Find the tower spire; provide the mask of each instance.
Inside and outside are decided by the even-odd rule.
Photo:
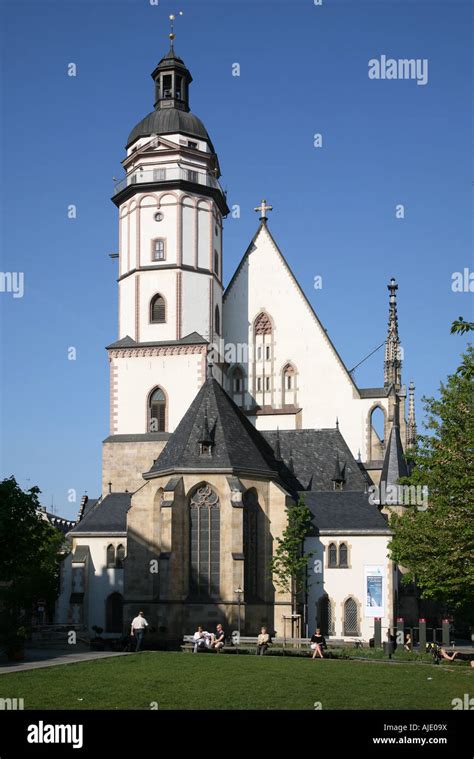
[[[385,344],[384,375],[384,386],[388,387],[393,384],[398,390],[401,386],[401,358],[400,354],[401,350],[398,329],[398,322],[396,293],[398,285],[393,277],[387,286],[390,294],[389,299],[389,308],[388,331],[387,338]]]
[[[170,29],[169,38],[171,42],[171,50],[173,50],[174,42],[176,36],[174,32],[174,21],[176,20],[176,16],[175,14],[171,14],[169,15],[170,25]],[[179,11],[178,15],[183,17],[183,11]]]
[[[417,432],[416,426],[415,415],[415,404],[414,397],[415,385],[412,380],[409,385],[409,408],[408,413],[407,436],[407,446],[410,447],[415,445]]]

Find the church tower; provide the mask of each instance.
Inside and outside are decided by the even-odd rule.
[[[171,47],[151,73],[154,84],[154,109],[133,128],[127,140],[124,161],[125,177],[116,184],[112,200],[117,207],[119,220],[118,285],[118,340],[108,347],[110,366],[110,443],[133,435],[134,442],[165,440],[176,427],[206,378],[206,359],[209,343],[218,343],[222,330],[222,261],[223,219],[228,213],[226,197],[219,183],[220,167],[213,143],[202,121],[191,112],[189,102],[192,74],[175,51],[171,34]],[[112,472],[109,476],[113,485],[121,475]],[[146,458],[142,472],[153,463]],[[215,377],[220,380],[220,369],[215,367]]]

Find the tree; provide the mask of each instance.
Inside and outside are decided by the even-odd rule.
[[[0,482],[0,608],[2,612],[2,631],[4,632],[28,623],[32,605],[41,599],[51,604],[56,600],[59,588],[59,572],[60,562],[64,555],[64,538],[41,513],[37,486],[23,492],[13,476]]]
[[[451,334],[461,334],[461,335],[474,330],[474,322],[466,322],[461,315],[459,318],[452,323],[451,328]]]
[[[291,594],[292,614],[296,613],[298,599],[307,588],[307,570],[308,560],[314,552],[304,553],[304,540],[310,533],[312,529],[312,515],[301,495],[298,502],[289,508],[287,525],[281,537],[276,539],[278,545],[273,557],[270,562],[270,568],[277,584],[282,591]]]
[[[442,601],[446,611],[457,611],[471,619],[474,608],[474,510],[473,445],[474,438],[473,419],[473,393],[472,380],[474,364],[474,352],[471,345],[462,358],[462,365],[440,387],[440,398],[423,398],[427,415],[426,428],[431,434],[418,436],[417,446],[409,453],[415,465],[410,477],[403,479],[404,484],[427,486],[429,506],[424,512],[414,507],[401,516],[393,515],[390,523],[395,533],[390,545],[391,558],[409,571],[403,578],[408,582],[415,580],[424,598]]]

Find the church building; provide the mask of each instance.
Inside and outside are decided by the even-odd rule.
[[[68,533],[72,549],[63,566],[56,621],[103,627],[109,636],[123,633],[139,609],[145,613],[156,645],[171,645],[200,625],[256,634],[262,624],[282,635],[292,612],[290,597],[279,588],[269,570],[269,562],[286,525],[288,511],[302,495],[313,516],[313,529],[304,549],[313,553],[308,565],[309,591],[300,608],[302,634],[318,625],[336,638],[372,637],[374,616],[381,616],[383,628],[392,625],[397,611],[397,569],[388,557],[387,546],[391,535],[385,511],[369,500],[369,486],[404,475],[403,450],[415,440],[414,385],[410,385],[408,415],[406,419],[406,391],[402,383],[395,279],[389,282],[389,315],[382,385],[358,388],[270,232],[266,200],[257,207],[260,222],[227,288],[223,282],[223,223],[230,210],[219,182],[221,164],[204,123],[190,111],[191,73],[172,46],[153,71],[154,109],[134,127],[127,138],[123,180],[116,185],[113,200],[118,212],[118,338],[107,347],[110,370],[110,430],[103,444],[102,493],[95,501],[84,496],[77,523]],[[374,412],[383,418],[382,430],[374,425]]]

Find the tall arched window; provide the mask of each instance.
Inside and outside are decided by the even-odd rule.
[[[214,272],[218,278],[219,275],[219,255],[217,250],[214,250]]]
[[[160,294],[156,294],[152,299],[150,303],[150,323],[166,323],[166,311],[165,300]]]
[[[220,508],[218,496],[207,483],[197,488],[190,501],[190,591],[192,597],[199,598],[218,597],[220,588]]]
[[[384,441],[385,415],[383,409],[377,404],[369,413],[369,461],[379,460],[383,460],[385,452]]]
[[[246,602],[254,601],[262,597],[262,580],[265,576],[264,567],[264,547],[261,543],[262,536],[261,525],[262,512],[258,499],[257,491],[253,488],[245,492],[243,499],[243,541],[244,563],[244,597]]]
[[[115,567],[115,548],[111,543],[107,548],[106,555],[107,563],[107,567],[110,568]]]
[[[166,399],[164,393],[161,388],[157,388],[150,396],[149,407],[149,432],[164,432],[166,429]]]
[[[348,549],[347,544],[343,543],[341,543],[339,547],[339,567],[346,568],[348,567]]]
[[[357,605],[356,601],[352,598],[348,598],[344,604],[344,635],[359,635],[358,624],[358,612]]]
[[[331,543],[329,546],[328,551],[328,567],[331,568],[337,567],[338,564],[337,559],[337,547],[335,543]]]
[[[217,335],[220,335],[221,331],[220,322],[220,313],[218,305],[217,306],[216,304],[215,309],[214,328]]]
[[[254,322],[254,381],[253,390],[254,394],[262,394],[256,396],[256,400],[259,405],[268,405],[272,403],[273,387],[272,379],[273,369],[273,330],[271,318],[267,313],[261,312],[256,318]]]
[[[283,405],[295,404],[296,400],[296,372],[295,368],[291,363],[287,363],[282,370],[282,399]]]
[[[114,592],[107,597],[106,602],[106,632],[111,633],[121,633],[123,628],[123,598],[121,594],[117,592]]]
[[[123,568],[123,563],[125,556],[125,547],[121,544],[117,547],[116,556],[116,567],[119,568]]]
[[[328,596],[324,595],[319,600],[317,604],[317,627],[320,627],[322,635],[332,635],[334,624],[332,616],[332,606]]]

